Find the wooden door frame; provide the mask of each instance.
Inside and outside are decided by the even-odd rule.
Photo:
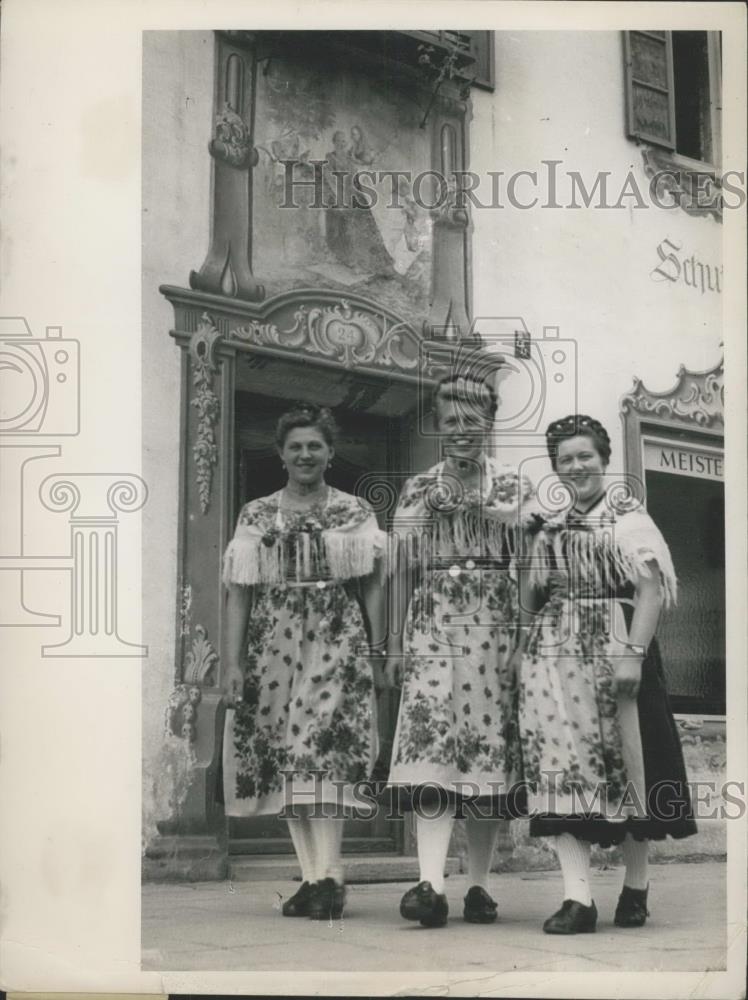
[[[284,293],[260,304],[164,285],[160,290],[174,307],[175,323],[170,333],[181,351],[180,455],[174,687],[166,711],[167,735],[184,739],[190,766],[175,792],[176,808],[158,824],[161,837],[173,838],[168,847],[153,847],[153,852],[169,853],[169,862],[182,851],[211,858],[208,877],[223,877],[227,871],[226,820],[219,790],[225,707],[221,686],[225,606],[222,598],[221,567],[223,551],[233,531],[234,461],[234,410],[237,357],[241,355],[361,375],[377,381],[399,400],[410,398],[415,409],[419,393],[428,392],[447,368],[432,352],[422,350],[424,338],[392,312],[360,297],[307,289]],[[334,335],[343,323],[346,336]]]

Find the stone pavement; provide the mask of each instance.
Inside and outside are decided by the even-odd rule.
[[[446,881],[451,913],[446,929],[426,929],[401,919],[398,912],[400,896],[412,883],[351,885],[343,921],[332,923],[281,917],[280,898],[294,893],[299,883],[279,882],[144,884],[142,893],[143,969],[156,971],[373,971],[389,970],[422,972],[454,968],[470,970],[571,972],[720,970],[726,966],[726,864],[712,862],[700,864],[665,863],[650,867],[650,919],[642,929],[618,929],[611,922],[622,878],[621,868],[593,871],[593,893],[599,913],[597,933],[563,937],[542,934],[541,923],[562,901],[562,881],[558,871],[491,875],[491,891],[499,903],[499,922],[486,926],[467,925],[462,919],[462,898],[467,888],[466,875],[451,875]]]

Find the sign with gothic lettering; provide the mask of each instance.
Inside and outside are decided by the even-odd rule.
[[[688,252],[682,244],[665,237],[657,246],[656,251],[659,261],[650,271],[650,278],[655,282],[681,283],[697,290],[702,294],[711,292],[721,294],[723,282],[723,266],[713,262],[709,263],[699,259],[697,254]]]

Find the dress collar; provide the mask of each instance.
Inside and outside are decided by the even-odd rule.
[[[329,507],[335,491],[333,487],[328,485],[326,495],[323,502],[319,502],[311,506],[306,510],[300,511],[286,512],[295,515],[300,515],[322,513]],[[277,527],[282,528],[284,524],[284,514],[282,510],[283,488],[275,494],[277,507],[275,521]]]
[[[594,512],[606,498],[606,491],[603,490],[593,504],[584,510],[580,510],[574,506],[570,507],[569,515],[578,518],[582,518]]]
[[[494,461],[485,451],[481,453],[480,461],[483,471],[483,487],[482,494],[483,500],[487,500],[491,493],[493,486],[493,481],[495,474],[496,466]],[[435,466],[437,482],[441,482],[443,477],[446,460],[442,460]]]

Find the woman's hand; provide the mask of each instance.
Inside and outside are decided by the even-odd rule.
[[[371,668],[374,690],[375,694],[378,696],[388,687],[385,669],[385,665],[387,660],[386,654],[380,651],[371,651],[368,656],[368,661]]]
[[[384,679],[387,687],[394,688],[398,688],[402,687],[402,683],[404,670],[404,661],[402,644],[397,638],[388,644],[386,657],[384,661],[383,668]]]
[[[616,695],[634,699],[637,697],[641,681],[642,663],[642,656],[630,653],[617,658],[614,673],[614,686]]]
[[[387,686],[393,688],[398,689],[402,687],[404,668],[404,660],[402,652],[395,654],[389,654],[385,662],[384,671],[384,675]]]
[[[241,703],[243,699],[244,677],[243,669],[237,664],[230,664],[227,669],[223,684],[224,693],[230,705]]]

